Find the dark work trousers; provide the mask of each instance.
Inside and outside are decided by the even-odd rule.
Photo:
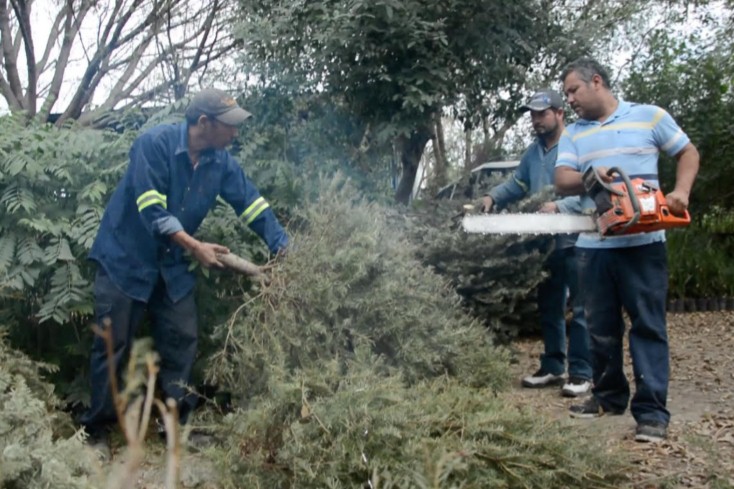
[[[628,313],[631,323],[629,339],[636,389],[630,405],[632,414],[638,423],[669,423],[670,414],[666,407],[669,376],[669,350],[666,326],[665,306],[668,284],[667,256],[664,242],[635,247],[608,249],[578,248],[580,279],[586,290],[586,311],[590,337],[594,386],[592,392],[605,410],[626,410],[629,401],[630,387],[623,371],[623,342],[625,330],[622,308]]]
[[[147,309],[151,317],[153,339],[160,358],[158,381],[166,398],[172,398],[177,401],[180,414],[180,420],[183,424],[196,404],[196,396],[189,394],[184,385],[188,385],[197,350],[197,313],[193,292],[175,304],[167,297],[165,283],[160,278],[148,303],[134,300],[125,295],[110,279],[101,266],[97,270],[94,286],[96,324],[103,329],[105,317],[109,319],[113,339],[115,372],[117,373],[118,387],[122,390],[121,375],[128,359],[133,340]],[[107,347],[103,339],[96,334],[92,345],[90,374],[91,386],[91,406],[79,421],[90,433],[107,428],[117,420],[111,393],[108,372]]]
[[[545,350],[541,358],[541,368],[546,372],[556,375],[565,374],[567,359],[569,376],[590,380],[592,376],[589,347],[589,337],[584,313],[583,296],[579,287],[577,263],[574,246],[553,250],[546,261],[545,267],[549,274],[548,278],[538,286],[538,305]],[[572,309],[572,316],[568,326],[566,322],[567,299],[569,299]]]

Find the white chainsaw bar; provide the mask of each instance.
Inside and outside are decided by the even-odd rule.
[[[462,223],[464,230],[469,233],[494,234],[573,234],[581,232],[596,232],[597,228],[594,218],[588,215],[537,213],[527,214],[496,214],[468,215],[463,218]]]

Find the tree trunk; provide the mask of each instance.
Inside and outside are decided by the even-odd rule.
[[[464,154],[464,168],[471,168],[472,144],[473,144],[472,137],[472,133],[470,129],[465,129],[464,136],[465,149]]]
[[[398,143],[402,168],[402,175],[396,191],[395,198],[396,202],[404,204],[409,203],[419,163],[427,142],[431,139],[432,132],[430,127],[424,125],[411,132],[409,136],[399,136]]]
[[[435,172],[432,180],[433,186],[436,190],[447,184],[448,176],[448,168],[444,134],[442,122],[440,114],[436,116],[435,125],[435,136],[432,138],[434,142],[434,150],[436,161]]]

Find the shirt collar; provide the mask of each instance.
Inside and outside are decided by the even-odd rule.
[[[582,125],[607,124],[627,114],[631,110],[632,104],[623,100],[620,98],[618,98],[618,105],[615,111],[602,123],[595,120],[579,119],[576,124]]]
[[[538,137],[536,137],[536,142],[541,152],[541,153],[546,154],[559,145],[558,144],[560,140],[555,142],[556,143],[549,147],[546,147],[545,142],[542,138]]]
[[[189,154],[188,147],[188,122],[179,123],[179,133],[177,146],[175,151],[175,155],[178,156],[184,153]],[[213,149],[203,150],[200,156],[199,164],[208,163],[215,160],[216,156],[216,151]]]
[[[178,144],[176,148],[175,153],[177,155],[184,153],[188,153],[188,122],[184,122],[179,124],[179,131]]]
[[[621,99],[618,99],[618,106],[614,113],[604,122],[607,122],[617,119],[629,113],[631,108],[632,104]]]

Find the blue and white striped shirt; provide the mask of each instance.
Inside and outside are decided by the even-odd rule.
[[[658,155],[661,150],[672,156],[680,152],[690,141],[688,137],[665,110],[656,106],[634,104],[620,100],[617,110],[603,123],[582,119],[568,126],[560,139],[556,167],[565,166],[583,173],[590,167],[618,167],[632,178],[636,177],[643,178],[654,183],[658,184]],[[638,246],[666,240],[664,231],[623,236],[608,237],[602,240],[597,233],[581,233],[576,245],[583,248],[616,248]],[[582,209],[594,209],[594,202],[587,196],[583,196],[582,201]]]

